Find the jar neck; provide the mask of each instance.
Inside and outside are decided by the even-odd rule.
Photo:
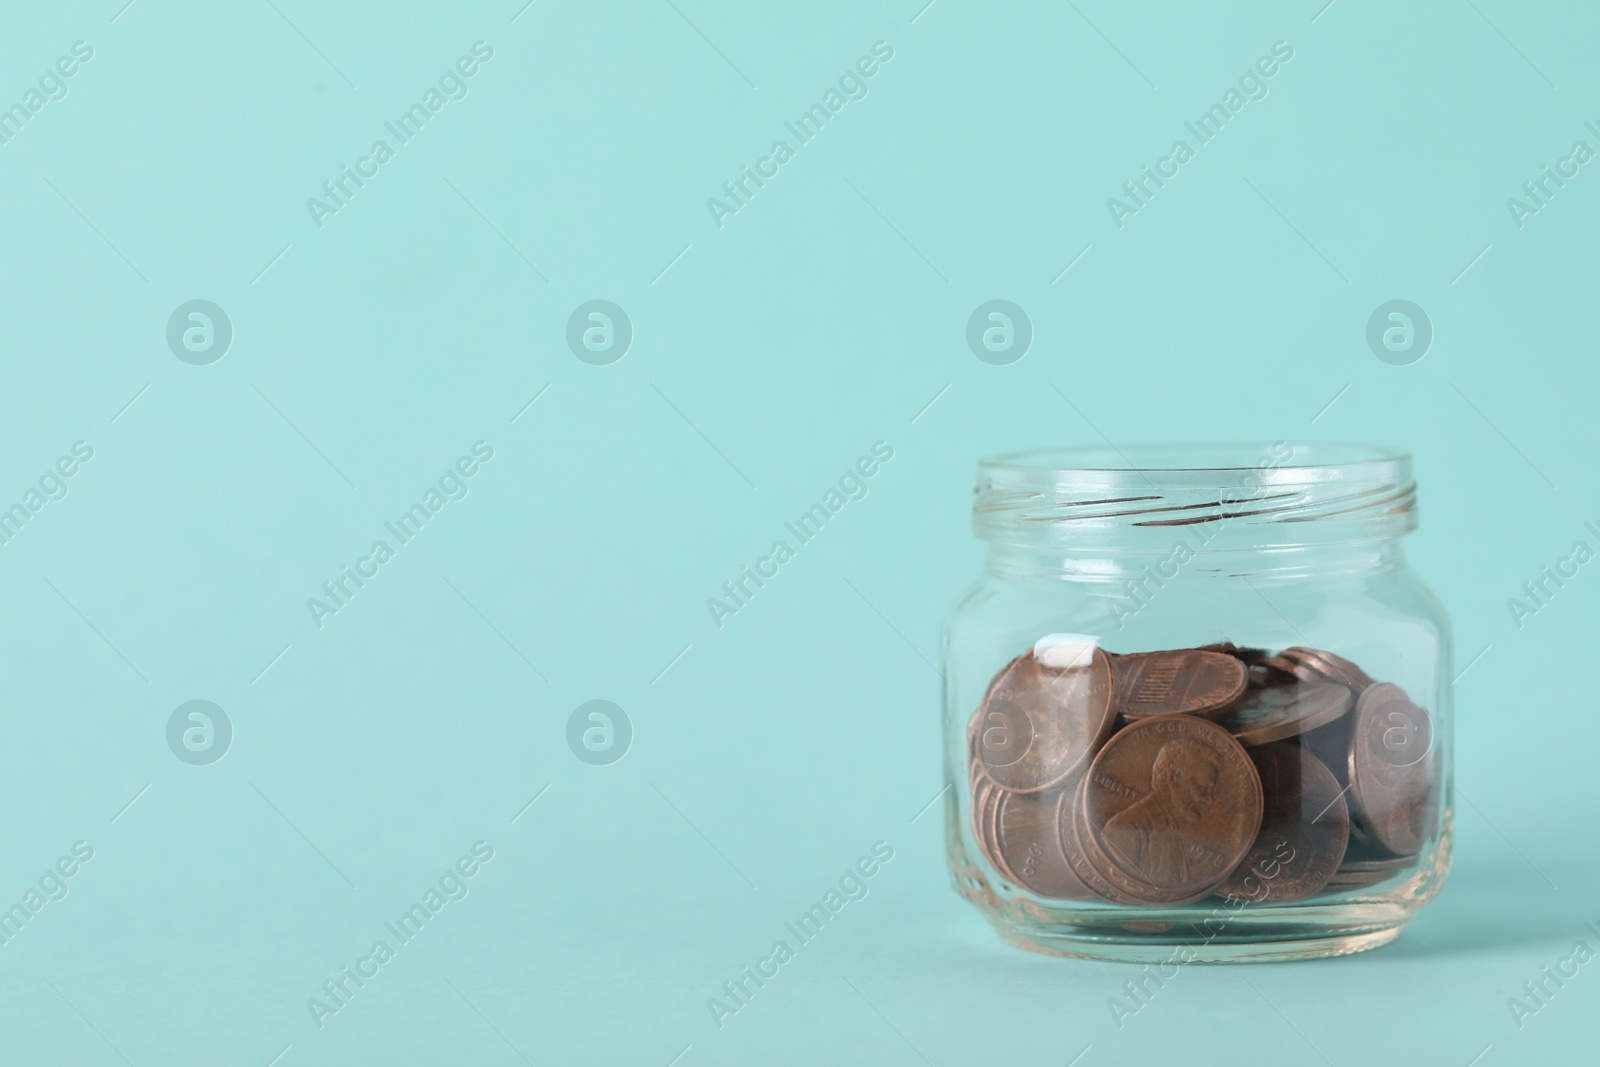
[[[1350,578],[1397,570],[1406,565],[1399,537],[1366,541],[1205,549],[1198,550],[1180,538],[1161,548],[1147,547],[1138,549],[1098,546],[1028,546],[991,542],[984,573],[999,579],[1098,581],[1224,579],[1246,578],[1274,581]]]
[[[1362,446],[1294,445],[1279,441],[1269,446],[1143,446],[1126,450],[1074,449],[1009,454],[981,461],[973,511],[973,532],[993,546],[992,567],[1000,572],[1081,577],[1101,573],[1123,576],[1177,557],[1182,572],[1267,574],[1366,571],[1398,565],[1397,539],[1416,528],[1416,486],[1407,454]]]

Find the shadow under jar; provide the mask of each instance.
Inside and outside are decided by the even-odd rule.
[[[1406,565],[1399,540],[1417,526],[1410,455],[1374,447],[1278,444],[1048,450],[1000,455],[980,462],[973,529],[990,546],[984,572],[947,618],[942,641],[948,856],[956,886],[1014,945],[1054,954],[1132,962],[1263,961],[1337,955],[1385,945],[1438,892],[1450,864],[1450,626],[1442,606]]]

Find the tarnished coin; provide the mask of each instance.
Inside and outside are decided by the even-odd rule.
[[[994,678],[972,725],[973,749],[985,772],[1000,786],[1016,792],[1035,792],[1055,786],[1086,764],[1115,725],[1112,701],[1112,669],[1106,652],[1088,643],[1070,646],[1056,645],[1046,650],[1047,664],[1032,650],[1012,661]]]
[[[1271,670],[1264,665],[1270,654],[1264,649],[1239,646],[1226,641],[1200,647],[1196,651],[1224,653],[1236,659],[1246,667],[1247,687],[1253,689],[1295,681],[1293,676],[1284,672]]]
[[[1064,852],[1058,822],[1063,794],[1075,792],[1077,782],[1070,782],[1059,788],[1035,793],[1001,792],[996,814],[997,855],[1010,879],[1039,896],[1058,899],[1088,899],[1095,896],[1075,873]]]
[[[1332,772],[1342,788],[1347,789],[1349,784],[1348,772],[1353,713],[1347,713],[1322,726],[1308,731],[1298,737],[1297,742],[1302,749],[1314,755]],[[1352,810],[1352,820],[1358,816]]]
[[[1077,828],[1089,863],[1121,894],[1149,904],[1185,902],[1210,893],[1240,864],[1256,837],[1262,821],[1263,797],[1260,775],[1242,746],[1222,726],[1190,715],[1158,715],[1136,721],[1111,737],[1090,766]]]
[[[1418,852],[1433,810],[1430,751],[1432,746],[1431,722],[1426,710],[1413,703],[1400,687],[1386,682],[1367,687],[1356,704],[1352,726],[1348,766],[1351,799],[1362,826],[1382,847],[1401,855]]]
[[[1324,765],[1292,744],[1274,743],[1252,749],[1250,754],[1261,778],[1265,810],[1261,829],[1244,860],[1216,892],[1225,899],[1256,903],[1297,901],[1317,894],[1339,870],[1349,838],[1349,816],[1340,785]]]
[[[1303,681],[1325,681],[1344,685],[1358,695],[1376,682],[1353,662],[1330,652],[1303,646],[1294,646],[1280,654],[1280,658],[1294,664],[1296,668],[1295,673]]]
[[[1278,686],[1252,690],[1219,721],[1243,745],[1254,746],[1282,740],[1327,724],[1347,713],[1354,699],[1345,686],[1328,683],[1314,683],[1308,685]]]
[[[1377,884],[1393,876],[1389,873],[1377,872],[1370,872],[1361,874],[1341,875],[1329,880],[1320,892],[1324,895],[1346,893]]]
[[[1372,847],[1362,845],[1353,834],[1344,860],[1324,889],[1324,893],[1340,893],[1377,884],[1402,873],[1416,862],[1416,856],[1390,856]]]
[[[1346,852],[1345,863],[1354,866],[1384,862],[1392,864],[1404,865],[1416,862],[1418,852],[1397,853],[1385,846],[1362,824],[1360,814],[1352,800],[1351,809],[1352,822],[1350,842]]]
[[[1270,667],[1263,663],[1256,665],[1247,665],[1247,686],[1253,690],[1295,684],[1298,680],[1290,673]]]
[[[1235,657],[1224,653],[1189,649],[1119,655],[1115,660],[1116,710],[1130,722],[1153,716],[1184,714],[1218,717],[1245,692],[1247,682],[1245,665]]]
[[[1260,666],[1266,676],[1272,680],[1273,684],[1306,683],[1321,681],[1321,677],[1302,661],[1298,653],[1286,650],[1261,660]]]
[[[1269,654],[1266,650],[1258,648],[1239,646],[1230,641],[1223,641],[1199,647],[1195,651],[1224,653],[1238,659],[1248,667],[1255,666],[1268,658]]]
[[[1394,856],[1381,859],[1357,860],[1346,860],[1340,864],[1336,874],[1340,876],[1370,873],[1381,873],[1386,876],[1404,869],[1415,862],[1416,856]]]

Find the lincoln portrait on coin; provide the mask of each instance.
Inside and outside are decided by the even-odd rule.
[[[1214,793],[1219,775],[1218,759],[1206,745],[1182,739],[1167,742],[1158,751],[1152,763],[1150,793],[1109,819],[1101,835],[1114,858],[1150,883],[1163,888],[1182,886],[1194,877],[1186,851],[1185,829],[1203,820]]]

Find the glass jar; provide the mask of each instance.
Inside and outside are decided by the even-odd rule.
[[[1386,944],[1438,892],[1450,864],[1450,630],[1442,605],[1406,566],[1399,539],[1417,525],[1410,455],[1375,447],[1279,444],[1050,450],[1005,454],[980,462],[973,523],[989,550],[984,572],[946,620],[942,641],[948,856],[956,887],[1015,945],[1053,954],[1130,962],[1263,961],[1345,954]]]

